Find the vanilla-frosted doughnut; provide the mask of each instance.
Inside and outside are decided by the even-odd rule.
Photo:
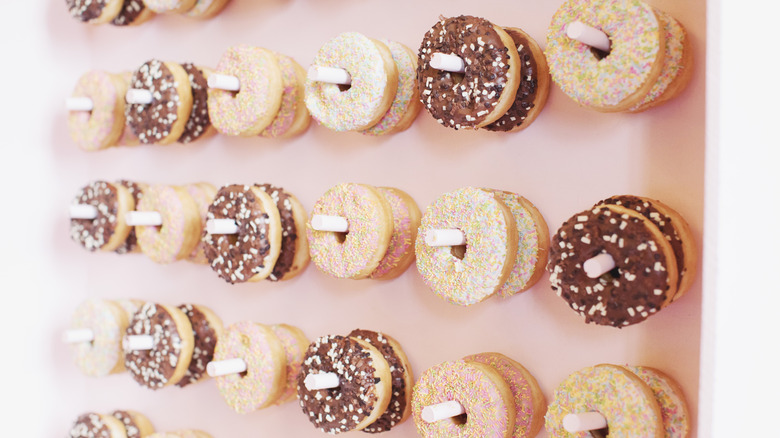
[[[115,418],[109,415],[101,414],[91,412],[80,415],[69,431],[68,438],[127,438],[125,430],[121,422]]]
[[[512,435],[516,413],[512,394],[507,384],[495,368],[482,363],[459,360],[447,362],[431,367],[422,373],[414,386],[412,400],[412,414],[419,434],[425,437],[459,437],[508,438]],[[465,419],[461,416],[437,421],[430,423],[422,419],[422,412],[425,407],[449,401],[458,401],[465,409]]]
[[[513,267],[517,253],[518,237],[514,216],[500,198],[492,192],[482,189],[467,187],[440,196],[427,208],[422,218],[415,245],[417,267],[425,282],[438,296],[454,304],[467,305],[478,303],[496,292],[508,277]],[[429,246],[425,241],[426,234],[433,229],[458,229],[466,235],[465,253],[461,256],[453,247],[445,246],[439,247]]]
[[[89,299],[78,305],[71,318],[70,329],[88,329],[92,331],[93,337],[92,341],[70,344],[75,356],[75,363],[82,373],[89,376],[104,376],[114,373],[124,371],[124,367],[121,341],[129,320],[127,315],[115,302],[98,299]]]
[[[459,16],[451,18],[441,18],[426,34],[420,46],[417,78],[424,106],[438,122],[453,129],[470,128],[480,128],[494,122],[507,111],[514,101],[520,78],[519,57],[511,37],[501,28],[484,19],[470,16]],[[434,53],[458,56],[464,60],[465,72],[458,74],[433,68],[430,64]]]
[[[89,98],[92,102],[92,111],[70,110],[68,114],[68,131],[73,141],[83,150],[90,151],[103,149],[116,145],[121,136],[125,125],[125,102],[124,98],[127,88],[127,83],[118,75],[98,70],[94,70],[86,73],[79,78],[71,95],[75,98]]]
[[[151,9],[147,8],[143,0],[123,0],[121,9],[119,13],[111,22],[112,25],[121,26],[135,26],[143,23],[154,17],[155,13]]]
[[[555,13],[548,31],[546,55],[552,77],[564,93],[580,104],[597,110],[610,112],[626,110],[640,103],[656,82],[664,62],[665,35],[652,7],[639,0],[567,0]],[[609,54],[601,59],[592,52],[591,47],[567,36],[566,28],[572,21],[580,21],[607,34],[611,43]]]
[[[570,433],[563,428],[563,418],[569,414],[592,412],[598,412],[606,418],[610,437],[616,438],[621,437],[626,438],[635,437],[664,438],[664,432],[660,408],[650,388],[635,374],[620,366],[603,364],[575,372],[566,378],[557,388],[554,393],[554,398],[545,416],[545,428],[551,437],[585,436],[584,433],[576,435]]]
[[[83,22],[87,22],[93,24],[101,24],[109,22],[119,14],[123,4],[123,0],[65,0],[71,16]]]
[[[305,73],[298,63],[290,57],[277,53],[277,57],[282,79],[283,92],[280,107],[277,114],[270,125],[261,132],[261,136],[270,138],[287,137],[301,132],[307,127],[310,120],[308,110],[305,105],[303,82]]]
[[[215,69],[216,73],[238,77],[241,90],[234,92],[210,88],[208,92],[208,109],[212,124],[220,132],[227,135],[257,136],[272,123],[280,108],[282,96],[282,76],[277,56],[269,50],[245,45],[240,45],[229,48],[221,57]]]
[[[295,196],[279,187],[268,184],[256,184],[255,188],[266,192],[275,203],[279,212],[281,227],[281,246],[279,256],[273,265],[273,269],[266,280],[275,281],[287,280],[294,277],[303,271],[310,261],[308,243],[305,236],[306,230],[307,214],[303,206]]]
[[[247,365],[247,372],[215,377],[216,383],[220,393],[227,404],[238,413],[247,413],[268,406],[277,400],[284,390],[286,379],[286,363],[284,348],[279,339],[269,327],[253,322],[245,321],[233,324],[227,328],[217,343],[214,355],[214,360],[242,359]]]
[[[344,183],[333,187],[317,200],[312,210],[312,215],[322,215],[341,216],[347,219],[349,228],[347,234],[314,230],[309,223],[307,230],[311,258],[315,265],[324,272],[337,278],[364,278],[374,271],[387,250],[392,233],[392,212],[387,200],[373,187],[364,184]]]
[[[115,418],[121,422],[125,429],[127,438],[143,438],[155,432],[154,429],[147,417],[135,411],[127,410],[115,410],[110,414]]]
[[[213,72],[208,68],[196,66],[191,63],[185,63],[181,66],[188,75],[192,96],[192,108],[188,119],[181,135],[177,141],[181,143],[189,143],[202,138],[206,138],[216,133],[216,129],[212,126],[209,116],[207,103],[208,99],[208,86],[207,82],[208,78]]]
[[[127,238],[131,230],[125,221],[125,214],[136,207],[132,195],[124,186],[104,181],[95,181],[81,189],[72,202],[73,205],[89,205],[97,209],[97,216],[93,219],[70,219],[70,234],[72,239],[90,251],[102,250],[107,251],[113,251],[120,247]]]
[[[193,252],[198,243],[202,225],[197,205],[190,195],[182,187],[155,185],[148,188],[135,210],[139,211],[158,212],[162,218],[162,226],[135,226],[139,246],[144,254],[157,263],[170,263],[188,256]]]
[[[312,116],[320,123],[331,130],[338,131],[365,130],[376,124],[389,109],[395,96],[398,83],[398,71],[390,51],[385,44],[356,32],[345,32],[325,43],[319,50],[313,62],[314,66],[340,68],[347,71],[352,79],[349,88],[345,90],[340,85],[307,80],[306,85],[306,104]]]
[[[114,252],[119,254],[132,253],[140,252],[140,249],[137,244],[137,237],[134,227],[130,227],[130,231],[127,237]],[[134,205],[138,205],[143,197],[144,188],[149,187],[145,184],[127,180],[121,180],[117,182],[128,190],[134,201]]]
[[[202,380],[207,377],[206,368],[208,363],[212,361],[216,344],[224,329],[221,319],[210,309],[202,305],[188,304],[183,304],[178,307],[187,317],[192,327],[193,332],[194,344],[193,351],[189,366],[184,375],[175,385],[182,387]]]
[[[200,19],[208,19],[220,13],[229,2],[229,0],[197,0],[193,7],[183,14],[188,17]]]
[[[385,187],[376,188],[389,204],[392,212],[393,222],[393,229],[386,253],[375,270],[370,274],[369,278],[385,280],[395,278],[404,272],[415,259],[414,244],[420,223],[421,213],[415,201],[405,192],[395,188]]]
[[[194,201],[197,207],[201,224],[201,229],[205,231],[209,207],[216,197],[217,189],[211,183],[200,183],[184,185],[184,188]],[[206,244],[200,238],[193,251],[187,259],[193,263],[208,264],[208,259],[205,253]]]
[[[183,13],[191,9],[198,0],[144,0],[144,2],[148,8],[157,13]]]
[[[664,438],[686,438],[690,435],[691,423],[686,399],[683,392],[678,383],[666,374],[654,368],[641,366],[625,366],[628,370],[632,372],[649,386],[660,406],[662,419],[665,431]]]
[[[274,404],[280,405],[295,399],[297,394],[297,383],[305,353],[310,343],[303,332],[299,328],[285,324],[277,324],[270,327],[279,339],[283,347],[286,359],[286,381],[285,388]]]

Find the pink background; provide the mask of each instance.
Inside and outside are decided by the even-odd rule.
[[[45,15],[51,58],[59,71],[49,86],[52,91],[42,122],[52,133],[44,156],[56,164],[46,223],[49,243],[43,256],[60,288],[43,294],[43,329],[47,335],[46,374],[41,377],[49,396],[41,402],[48,413],[47,436],[61,436],[80,412],[128,408],[145,412],[159,430],[200,427],[216,437],[282,436],[291,437],[320,437],[295,402],[242,416],[229,410],[210,381],[186,389],[168,388],[155,392],[137,386],[126,374],[93,380],[79,374],[60,336],[78,302],[88,297],[131,297],[170,303],[193,302],[209,306],[228,324],[242,320],[297,325],[311,338],[326,334],[343,334],[357,327],[387,332],[403,345],[416,374],[440,362],[483,351],[499,351],[521,362],[536,376],[549,402],[556,385],[573,371],[598,363],[653,365],[681,382],[694,417],[697,413],[701,308],[700,280],[684,298],[643,323],[622,330],[586,325],[550,290],[547,275],[530,291],[508,300],[494,298],[466,309],[445,303],[426,288],[414,267],[392,282],[334,280],[312,267],[291,282],[229,286],[206,267],[182,262],[166,266],[156,265],[144,257],[86,253],[69,240],[64,208],[78,188],[93,179],[133,179],[145,182],[179,184],[206,180],[215,184],[269,182],[293,192],[308,210],[328,187],[346,181],[398,187],[410,193],[422,209],[442,193],[470,185],[516,191],[536,204],[553,232],[567,218],[609,195],[629,193],[661,199],[684,215],[701,243],[704,183],[704,1],[648,1],[683,22],[693,43],[697,67],[690,85],[675,101],[642,114],[601,114],[580,108],[553,85],[547,106],[536,122],[522,133],[505,135],[443,129],[424,111],[408,131],[387,138],[370,138],[354,133],[335,133],[315,125],[301,137],[288,141],[218,137],[187,146],[123,148],[89,154],[78,150],[68,138],[62,102],[81,73],[90,69],[131,70],[152,57],[214,66],[223,50],[233,44],[252,44],[280,51],[307,67],[321,44],[342,31],[358,31],[375,38],[394,39],[416,50],[423,35],[441,15],[477,14],[501,25],[521,27],[545,47],[546,28],[559,2],[517,1],[393,2],[346,0],[233,1],[221,15],[207,22],[198,22],[179,17],[159,17],[135,29],[85,26],[69,18],[61,1],[51,1]],[[415,436],[411,419],[385,436]]]

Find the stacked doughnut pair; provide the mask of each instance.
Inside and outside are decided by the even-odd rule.
[[[473,305],[495,295],[505,298],[527,290],[537,282],[544,271],[549,249],[549,235],[546,223],[541,214],[531,202],[515,193],[491,189],[467,187],[442,195],[427,207],[422,219],[415,245],[417,268],[427,285],[440,297],[451,303],[461,305]]]
[[[116,410],[109,414],[104,414],[93,412],[84,413],[78,417],[69,431],[68,438],[92,438],[96,437],[107,438],[142,438],[152,436],[155,432],[153,426],[147,417],[138,412],[129,410]]]
[[[218,14],[230,0],[90,0],[66,0],[66,5],[72,17],[80,21],[92,24],[102,24],[109,23],[116,26],[133,26],[141,24],[149,20],[157,13],[177,13],[191,18],[204,19],[210,18]]]
[[[374,39],[355,32],[347,32],[339,35],[326,43],[317,53],[306,84],[306,105],[317,122],[334,131],[355,131],[374,136],[400,132],[411,126],[421,107],[416,79],[417,59],[409,48],[395,41]]]
[[[549,90],[550,79],[545,57],[535,40],[519,28],[501,27],[481,18],[470,16],[459,16],[451,18],[442,18],[426,34],[419,48],[417,78],[422,101],[427,110],[440,124],[453,129],[484,129],[492,131],[507,132],[519,131],[529,126],[543,109]]]
[[[481,353],[464,357],[460,360],[442,363],[424,371],[415,385],[412,400],[414,421],[421,436],[430,437],[530,438],[535,437],[543,426],[546,402],[535,378],[519,363],[499,353]]]
[[[579,104],[603,112],[640,112],[656,106],[678,95],[684,88],[691,77],[692,57],[689,39],[684,28],[675,18],[639,0],[567,0],[555,13],[548,32],[546,53],[553,79],[564,92]]]
[[[342,183],[330,189],[316,201],[307,230],[311,259],[320,270],[333,277],[357,279],[367,278],[376,279],[392,279],[402,274],[415,259],[413,247],[420,220],[420,212],[414,200],[400,189],[388,187],[374,187],[366,184]]]
[[[677,212],[660,201],[631,195],[612,196],[599,202],[590,209],[576,214],[566,221],[553,236],[548,269],[553,290],[589,323],[619,327],[624,327],[644,320],[683,296],[691,286],[696,276],[697,254],[692,232],[683,217]]]
[[[631,437],[686,438],[690,435],[691,422],[685,397],[679,385],[669,376],[655,368],[640,366],[623,366],[607,364],[601,364],[575,372],[567,377],[555,390],[553,402],[549,405],[545,420],[545,428],[551,437],[585,436],[588,432],[595,437]]]
[[[387,431],[406,420],[411,412],[412,387],[414,380],[410,364],[399,343],[383,333],[366,330],[355,329],[346,336],[328,335],[319,338],[307,347],[297,383],[297,393],[302,411],[314,426],[325,433],[335,434],[358,430],[368,433],[379,433]]]

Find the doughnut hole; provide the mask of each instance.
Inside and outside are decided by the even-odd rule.
[[[599,62],[611,54],[611,49],[613,46],[613,42],[610,36],[608,35],[607,35],[610,41],[610,50],[606,51],[604,51],[594,47],[590,47],[590,51]]]
[[[339,244],[344,244],[346,240],[348,233],[349,232],[334,232],[336,239]]]
[[[351,89],[351,84],[337,84],[338,87],[341,92],[345,92]]]
[[[468,420],[468,416],[467,413],[465,413],[450,418],[450,419],[454,424],[458,426],[462,426],[466,424]]]
[[[461,260],[463,260],[465,256],[467,249],[467,245],[463,244],[465,245],[455,245],[450,247],[450,251],[453,256]]]

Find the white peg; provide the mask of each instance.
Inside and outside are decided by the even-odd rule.
[[[125,220],[128,226],[161,226],[163,222],[161,214],[159,212],[145,211],[131,211],[125,214]]]
[[[235,358],[231,359],[216,361],[212,361],[208,363],[206,369],[209,376],[216,377],[245,372],[247,369],[247,364],[242,358]]]
[[[234,219],[209,219],[206,224],[206,229],[209,234],[217,235],[224,234],[238,234],[238,226]]]
[[[319,231],[342,232],[347,232],[350,227],[346,218],[340,216],[318,215],[313,215],[311,219],[311,225],[313,229]]]
[[[97,218],[98,214],[97,208],[91,205],[85,204],[77,204],[73,205],[69,205],[69,215],[71,219],[93,219]]]
[[[83,343],[92,341],[94,338],[94,333],[91,329],[87,328],[82,328],[80,329],[70,329],[65,331],[63,337],[64,342],[73,344],[78,343]]]
[[[435,52],[431,57],[430,66],[436,69],[456,73],[463,73],[465,70],[465,63],[463,59],[455,55]]]
[[[229,75],[215,74],[217,73],[209,75],[207,82],[209,88],[218,89],[228,91],[240,91],[240,83],[239,78],[234,76]]]
[[[580,21],[573,21],[566,26],[566,33],[569,38],[574,39],[582,43],[605,52],[610,52],[611,43],[609,37],[603,32]]]
[[[428,230],[425,236],[425,242],[430,246],[451,246],[464,245],[466,242],[465,234],[459,229],[431,229],[433,230]]]
[[[584,413],[575,413],[566,415],[563,419],[562,424],[564,428],[571,433],[583,432],[601,429],[607,427],[607,421],[605,417],[598,412],[586,412]]]
[[[312,81],[329,83],[334,84],[347,85],[351,85],[351,76],[346,70],[339,68],[316,66],[311,66],[308,71],[307,75],[308,79]]]
[[[306,388],[310,391],[324,389],[335,388],[340,386],[339,377],[336,373],[326,372],[327,373],[311,374],[307,375],[304,381]]]
[[[150,335],[129,335],[125,337],[124,346],[125,350],[152,350],[154,347],[154,337]]]
[[[152,93],[148,90],[144,89],[129,89],[126,93],[125,99],[128,104],[151,104],[153,101],[153,97]]]
[[[91,98],[87,97],[71,97],[66,99],[66,109],[73,111],[92,111],[94,104]]]
[[[424,407],[421,414],[424,421],[431,423],[464,414],[466,413],[465,408],[457,401],[453,400],[450,401]]]
[[[616,264],[612,256],[606,253],[602,253],[583,262],[583,269],[589,278],[597,278],[615,268]]]

